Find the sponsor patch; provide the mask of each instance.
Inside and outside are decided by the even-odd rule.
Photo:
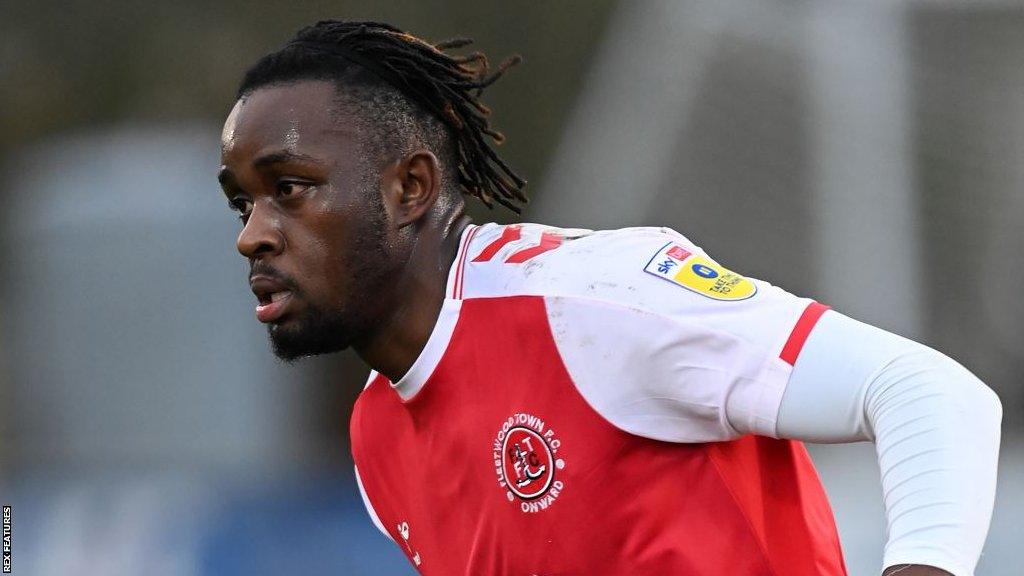
[[[713,299],[723,301],[735,301],[748,299],[756,294],[757,288],[753,282],[746,278],[721,266],[706,256],[692,253],[681,246],[670,242],[661,248],[646,265],[645,271],[694,292]]]

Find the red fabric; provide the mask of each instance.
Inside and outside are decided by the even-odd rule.
[[[538,255],[556,248],[561,245],[564,239],[560,235],[544,232],[541,236],[540,244],[534,246],[528,247],[513,253],[506,259],[505,263],[522,263]]]
[[[369,499],[386,529],[424,575],[539,575],[580,574],[780,576],[846,575],[828,500],[800,443],[753,437],[715,444],[679,444],[655,441],[621,431],[595,412],[578,392],[565,369],[549,329],[543,299],[537,296],[466,300],[445,355],[422,390],[405,403],[381,376],[359,396],[352,419],[352,451]],[[498,483],[501,478],[515,480],[521,464],[538,474],[538,482],[551,480],[558,496],[533,513],[523,511],[531,505]],[[503,423],[520,412],[544,420],[536,435],[521,431],[509,438],[527,447],[546,437],[540,457],[516,459],[522,453],[499,442]],[[538,472],[543,465],[560,461],[565,465]],[[520,492],[531,495],[538,485],[530,483]]]
[[[762,437],[747,436],[735,441],[709,445],[709,454],[725,484],[746,517],[764,552],[777,574],[845,574],[844,563],[831,509],[809,455],[801,442],[783,441]]]
[[[811,331],[818,321],[823,313],[830,307],[816,302],[811,302],[806,308],[797,322],[789,338],[785,344],[780,354],[780,358],[791,365],[794,365]]]
[[[496,239],[486,246],[472,261],[477,262],[489,261],[504,246],[521,238],[521,226],[515,225],[511,225],[504,228],[500,237]],[[469,243],[467,240],[467,247]]]

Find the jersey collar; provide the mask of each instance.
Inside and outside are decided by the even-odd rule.
[[[408,401],[416,395],[433,373],[444,354],[450,341],[461,310],[465,263],[469,246],[479,226],[471,224],[463,231],[458,252],[449,272],[446,288],[446,296],[439,315],[426,344],[406,374],[397,382],[391,385],[404,401]]]

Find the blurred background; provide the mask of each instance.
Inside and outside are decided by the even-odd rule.
[[[665,224],[681,231],[731,268],[825,302],[850,315],[926,343],[962,361],[1000,394],[1005,410],[999,498],[979,575],[1021,574],[1016,552],[1024,540],[1024,446],[1021,442],[1024,348],[1024,3],[995,0],[696,2],[674,0],[558,2],[444,0],[408,2],[170,2],[7,0],[0,4],[0,439],[0,502],[14,506],[14,573],[40,575],[412,574],[403,555],[370,525],[353,482],[347,435],[348,413],[368,370],[351,352],[284,367],[273,359],[246,283],[247,265],[234,249],[239,223],[227,209],[215,179],[220,128],[243,70],[305,25],[326,18],[383,20],[431,40],[470,35],[496,61],[516,51],[527,59],[485,95],[508,139],[502,154],[531,181],[526,221],[591,228]],[[886,533],[872,445],[812,448],[835,509],[851,575],[878,573]],[[507,213],[474,208],[478,220],[511,221]]]

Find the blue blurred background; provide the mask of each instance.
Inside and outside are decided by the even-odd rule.
[[[1005,412],[1000,484],[993,525],[978,575],[1018,575],[1024,504],[1024,391],[1024,3],[992,0],[699,2],[675,0],[561,2],[438,0],[415,2],[105,2],[8,0],[0,5],[0,400],[0,503],[13,505],[15,575],[412,574],[406,559],[369,523],[352,477],[347,435],[348,413],[368,370],[349,352],[285,367],[273,359],[246,283],[247,265],[233,247],[238,228],[215,183],[220,127],[244,69],[305,25],[327,17],[388,21],[430,40],[469,35],[495,60],[517,51],[527,59],[485,96],[508,139],[502,154],[529,179],[533,201],[523,219],[573,227],[672,226],[732,268],[826,302],[844,313],[927,343],[959,359],[1001,394]],[[885,534],[880,489],[870,444],[812,448],[835,509],[851,575],[878,573]],[[477,220],[509,221],[508,215],[476,207]]]

